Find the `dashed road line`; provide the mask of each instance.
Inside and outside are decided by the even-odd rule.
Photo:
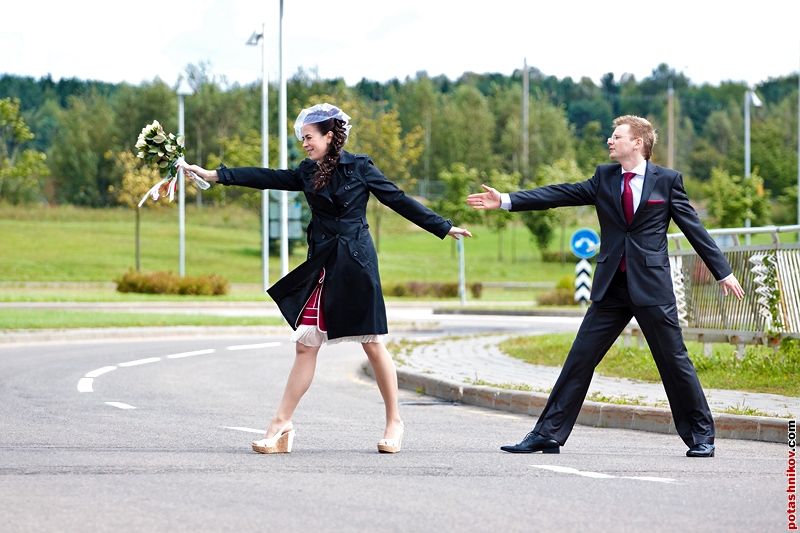
[[[119,408],[120,409],[136,409],[136,407],[124,403],[118,402],[104,402],[108,405]]]
[[[77,386],[78,392],[85,393],[89,393],[93,392],[93,382],[96,377],[121,367],[130,367],[159,362],[162,360],[162,357],[152,357],[121,363],[115,366],[105,366],[89,372],[82,378],[78,382]],[[230,346],[225,349],[231,351],[264,348],[268,348],[280,346],[282,342],[271,342],[256,344]],[[215,353],[217,349],[205,349],[201,350],[177,353],[164,356],[165,359],[176,359],[208,354]],[[125,404],[117,402],[105,402],[108,404],[123,409],[135,409],[135,407]],[[261,433],[263,430],[252,430],[250,431]]]
[[[258,429],[243,427],[231,427],[223,426],[224,429],[227,429],[239,431],[251,433],[262,434],[266,434],[266,430]]]
[[[168,355],[165,357],[168,359],[175,359],[195,356],[199,355],[203,355],[213,353],[217,350],[214,349],[207,349],[203,350],[200,350]]]
[[[231,346],[227,347],[226,350],[232,351],[253,349],[264,348],[276,347],[281,345],[281,342],[268,342],[270,343],[265,343],[245,345]]]
[[[118,367],[114,366],[107,366],[92,371],[86,374],[85,378],[95,378],[105,373],[115,370]]]
[[[158,362],[161,361],[161,357],[153,357],[137,360],[131,361],[123,363],[119,363],[118,366],[123,367],[129,367]]]
[[[657,482],[666,483],[677,483],[676,479],[644,476],[616,476],[602,473],[587,471],[581,471],[574,468],[554,465],[529,465],[535,468],[539,468],[556,472],[576,475],[598,479],[630,479]]]

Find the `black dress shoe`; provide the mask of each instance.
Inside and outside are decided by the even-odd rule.
[[[700,443],[690,447],[690,448],[686,453],[686,457],[714,457],[715,451],[715,447],[713,444],[705,443]]]
[[[531,453],[540,451],[544,453],[556,454],[560,453],[560,444],[556,441],[538,434],[531,431],[518,445],[505,446],[501,446],[501,450],[512,453]]]

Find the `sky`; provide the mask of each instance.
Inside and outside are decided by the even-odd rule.
[[[640,2],[603,2],[583,0],[538,0],[477,2],[450,0],[283,0],[283,59],[285,76],[290,77],[302,69],[323,79],[342,78],[351,86],[364,78],[380,82],[414,76],[421,71],[455,80],[466,72],[511,74],[526,62],[547,76],[589,78],[598,83],[603,74],[633,74],[639,81],[664,62],[697,85],[733,81],[754,84],[800,71],[800,0],[767,0],[744,4],[719,0],[655,0]],[[251,34],[265,26],[268,79],[273,83],[279,77],[280,0],[170,0],[162,2],[133,2],[129,0],[6,0],[0,12],[0,74],[92,80],[138,85],[158,78],[174,87],[188,65],[206,63],[215,76],[243,85],[261,81],[262,47],[245,45]]]

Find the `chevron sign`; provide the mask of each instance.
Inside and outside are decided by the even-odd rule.
[[[590,263],[586,259],[582,259],[577,264],[575,270],[576,277],[575,282],[575,290],[574,301],[587,302],[590,300],[591,288],[591,280],[592,268]]]

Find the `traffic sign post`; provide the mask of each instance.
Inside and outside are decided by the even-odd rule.
[[[588,260],[599,252],[600,240],[598,235],[595,231],[588,228],[583,228],[576,231],[572,236],[570,242],[572,252],[581,260],[576,264],[575,275],[575,291],[574,300],[581,302],[581,307],[585,309],[586,303],[590,300],[591,290],[591,283],[592,267]]]
[[[575,274],[576,274],[575,283],[575,290],[574,301],[580,301],[583,308],[590,299],[591,291],[591,279],[592,267],[588,260],[582,258],[576,265]]]

